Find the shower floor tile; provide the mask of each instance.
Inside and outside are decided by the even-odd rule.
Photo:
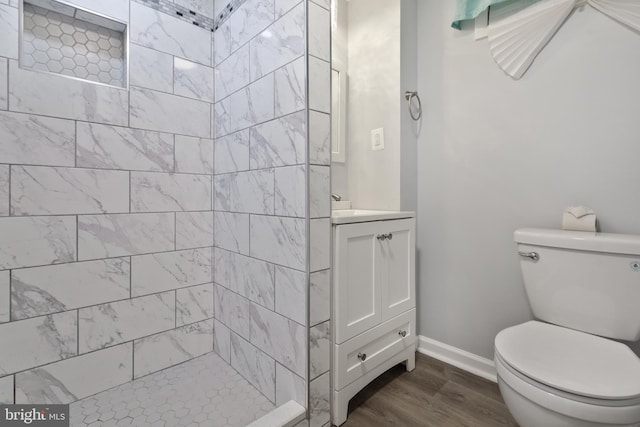
[[[275,406],[214,352],[184,363],[138,379],[73,403],[70,407],[71,426],[100,426],[171,427],[178,426],[243,427],[272,410]]]

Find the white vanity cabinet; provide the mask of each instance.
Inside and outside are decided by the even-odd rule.
[[[333,423],[338,426],[345,421],[349,401],[357,392],[382,373],[396,364],[406,360],[408,370],[412,370],[415,365],[416,334],[415,291],[415,220],[412,212],[408,218],[334,224],[333,301],[334,348],[333,371]]]

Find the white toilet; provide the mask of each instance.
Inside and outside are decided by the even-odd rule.
[[[615,340],[640,341],[640,236],[536,229],[522,229],[515,232],[526,290],[536,321],[530,321],[501,331],[495,338],[495,360],[500,390],[508,408],[521,427],[640,426],[640,359],[624,344]]]

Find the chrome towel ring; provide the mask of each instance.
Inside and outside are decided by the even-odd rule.
[[[405,91],[405,97],[409,104],[409,111],[411,118],[415,121],[421,120],[422,112],[422,108],[421,101],[417,92],[418,91]],[[412,102],[414,98],[417,102],[416,111],[414,114],[414,109],[411,107],[414,105]]]

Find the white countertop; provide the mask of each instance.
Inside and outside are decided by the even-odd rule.
[[[407,211],[394,211],[374,210],[352,209],[346,209],[344,210],[333,210],[331,220],[332,224],[343,224],[364,222],[388,220],[394,219],[413,218],[415,217],[415,212]]]

